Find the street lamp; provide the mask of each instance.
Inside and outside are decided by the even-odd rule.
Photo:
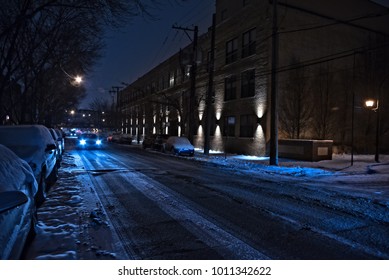
[[[82,85],[80,84],[84,81],[83,80],[82,76],[78,75],[75,76],[71,75],[63,69],[62,65],[60,65],[60,68],[66,76],[67,76],[72,80],[70,81],[72,85],[77,86]]]
[[[380,124],[379,109],[379,100],[377,99],[369,99],[365,101],[365,107],[369,109],[374,111],[376,114],[376,140],[375,147],[375,161],[378,162],[379,162],[379,128]]]
[[[78,85],[82,83],[83,81],[82,77],[78,75],[74,78],[74,83],[76,83]]]

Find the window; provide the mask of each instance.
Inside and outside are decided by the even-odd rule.
[[[242,73],[241,78],[241,96],[242,98],[249,97],[253,97],[255,94],[255,70],[253,69],[251,70],[249,70]]]
[[[227,78],[225,78],[225,101],[232,100],[232,99],[236,99],[236,90],[237,92],[236,83],[236,76],[231,76]]]
[[[253,115],[241,115],[240,118],[240,137],[253,137],[254,135],[254,131],[255,117],[257,116]]]
[[[222,21],[226,19],[227,17],[227,9],[223,9],[221,12],[221,19]]]
[[[242,47],[242,58],[255,54],[256,50],[256,29],[254,28],[243,34]]]
[[[238,57],[238,40],[239,39],[235,38],[226,43],[226,64],[228,64],[236,61]]]
[[[226,136],[235,136],[235,128],[236,118],[233,116],[226,116],[224,120],[224,131],[223,135]]]

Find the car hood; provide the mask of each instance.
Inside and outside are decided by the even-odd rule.
[[[173,146],[177,149],[182,149],[180,150],[185,149],[190,150],[194,149],[194,146],[188,144],[182,143],[174,143]]]

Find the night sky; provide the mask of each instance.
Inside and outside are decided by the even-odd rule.
[[[123,83],[129,84],[145,74],[160,63],[179,51],[180,48],[190,44],[189,37],[182,31],[171,28],[174,25],[188,27],[199,26],[199,35],[205,33],[212,22],[212,15],[215,10],[215,0],[188,0],[183,3],[179,4],[172,1],[161,6],[161,9],[150,11],[157,18],[154,19],[138,17],[125,26],[117,30],[107,30],[105,42],[106,46],[103,52],[102,57],[95,66],[92,72],[88,73],[85,78],[85,84],[88,96],[80,105],[81,108],[88,108],[92,100],[97,97],[106,99],[111,102],[112,98],[109,91],[114,86],[124,86]]]

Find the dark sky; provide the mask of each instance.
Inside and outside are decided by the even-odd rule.
[[[80,108],[88,108],[91,101],[95,98],[105,98],[111,102],[112,98],[109,91],[114,86],[123,86],[123,83],[130,83],[145,74],[154,67],[190,43],[189,39],[184,32],[171,28],[174,24],[184,27],[192,27],[195,25],[199,25],[199,34],[203,34],[212,23],[211,19],[215,9],[215,0],[188,0],[183,3],[179,4],[171,2],[171,4],[166,3],[160,7],[161,9],[151,11],[157,19],[155,20],[139,17],[121,29],[114,31],[108,31],[105,42],[106,46],[102,57],[94,68],[92,72],[87,74],[85,78],[85,84],[88,96],[81,104]]]

